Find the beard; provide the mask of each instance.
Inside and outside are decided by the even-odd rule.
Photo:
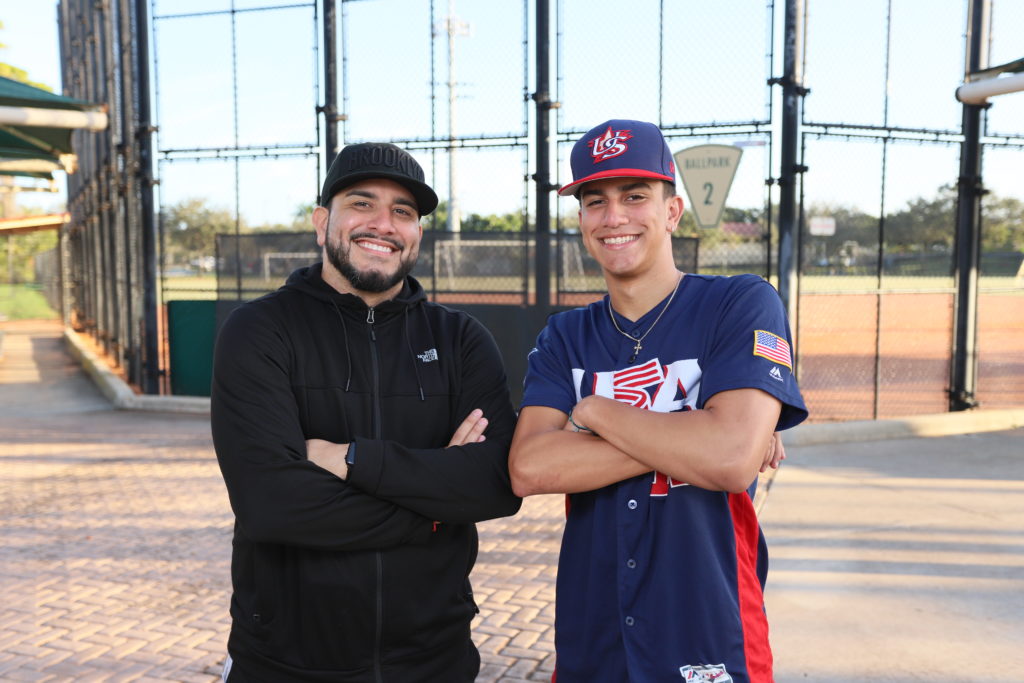
[[[354,240],[359,235],[353,235],[345,242],[332,243],[329,236],[329,227],[325,242],[325,251],[330,262],[357,292],[380,293],[385,292],[404,280],[414,267],[418,256],[418,250],[414,248],[402,259],[394,272],[390,274],[370,269],[361,271],[352,263],[351,256]],[[401,244],[374,235],[374,239],[387,242],[401,251]]]

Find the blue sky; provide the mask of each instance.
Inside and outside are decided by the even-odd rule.
[[[630,19],[635,35],[616,20],[623,5],[611,0],[571,1],[563,9],[562,78],[556,84],[560,127],[585,129],[607,118],[662,119],[666,123],[757,120],[766,117],[766,0],[666,3],[664,62],[667,77],[659,113],[652,68],[658,61],[658,2],[633,2]],[[805,103],[806,119],[958,130],[961,110],[953,95],[963,71],[964,0],[892,0],[895,39],[890,46],[890,79],[885,83],[885,17],[888,0],[809,0],[806,83],[812,90]],[[347,4],[350,139],[431,135],[429,4],[421,0],[370,0]],[[238,14],[239,102],[238,142],[252,145],[312,142],[318,59],[314,54],[311,8]],[[157,20],[159,149],[233,144],[236,135],[232,106],[230,23],[226,16],[181,19]],[[521,3],[457,0],[455,13],[469,25],[469,35],[456,37],[457,135],[523,133],[524,101],[524,33],[532,33],[533,16],[524,23]],[[867,142],[808,141],[806,190],[809,203],[842,204],[875,213],[879,210],[881,146]],[[60,86],[55,2],[51,0],[0,0],[2,60],[27,70],[34,80]],[[244,162],[239,165],[240,207],[250,222],[287,221],[297,205],[315,198],[315,166],[310,159]],[[519,210],[523,203],[524,154],[490,149],[459,153],[459,185],[464,211],[494,213]],[[893,211],[917,196],[932,196],[939,184],[956,182],[958,147],[899,143],[889,146],[886,208]],[[207,196],[214,205],[234,208],[235,167],[230,161],[161,163],[161,194],[166,204],[190,196]],[[748,143],[728,204],[741,207],[761,207],[769,161],[763,137],[670,140],[673,150],[703,142]],[[1024,0],[996,0],[992,64],[1024,56]],[[988,154],[985,183],[998,194],[1024,197],[1019,177],[1024,151],[1006,149]],[[998,97],[989,113],[990,130],[1024,133],[1024,93]],[[231,0],[157,0],[156,16],[229,8]],[[442,198],[447,193],[447,168],[443,156],[418,155]],[[447,94],[442,82],[438,87],[433,129],[441,136],[447,132]],[[440,40],[433,51],[439,80],[447,79],[445,44]],[[235,0],[235,8],[289,4],[280,0]],[[23,202],[52,206],[62,198],[49,195],[24,196]],[[435,20],[447,14],[446,0],[435,0]],[[576,210],[564,199],[555,205],[562,213]],[[782,72],[780,51],[772,72]],[[562,182],[568,174],[564,160],[559,170]]]

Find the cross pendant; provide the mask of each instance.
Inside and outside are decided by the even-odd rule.
[[[635,345],[633,350],[633,354],[629,360],[630,364],[635,361],[642,347],[640,340],[636,340]]]

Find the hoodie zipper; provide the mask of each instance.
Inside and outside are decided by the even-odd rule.
[[[383,623],[383,555],[379,549],[376,553],[376,622],[373,661],[374,675],[376,683],[383,683],[381,667],[381,651]],[[369,307],[366,320],[369,330],[372,374],[373,382],[373,404],[374,438],[378,439],[382,438],[381,410],[380,405],[380,387],[379,366],[374,327],[375,321],[375,311],[374,307]]]

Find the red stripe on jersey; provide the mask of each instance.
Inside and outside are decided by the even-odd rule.
[[[660,366],[654,359],[640,366],[633,367],[613,373],[613,382],[615,386],[642,387],[655,382],[661,379]]]
[[[757,575],[757,557],[759,541],[759,526],[750,496],[746,492],[729,494],[729,504],[733,522],[736,550],[738,593],[741,624],[743,633],[744,651],[750,683],[773,683],[773,660],[769,640],[767,617],[764,610],[763,593]]]

